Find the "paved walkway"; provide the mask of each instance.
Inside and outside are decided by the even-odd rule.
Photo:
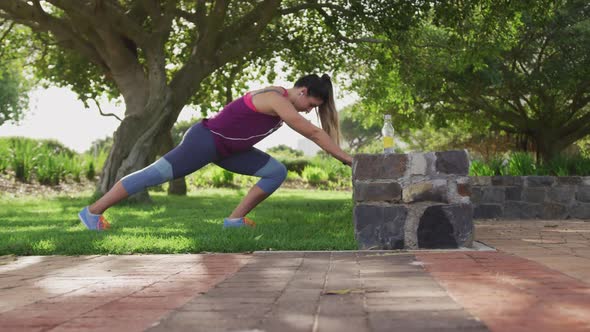
[[[590,331],[590,222],[572,221],[518,221],[476,222],[476,239],[499,251],[454,250],[450,251],[377,252],[283,252],[250,254],[94,256],[72,257],[56,256],[0,257],[0,331],[339,331]]]

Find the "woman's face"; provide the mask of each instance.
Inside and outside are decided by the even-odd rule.
[[[310,96],[306,94],[306,91],[301,94],[297,96],[294,106],[298,112],[308,113],[312,110],[321,105],[322,105],[323,101],[321,98],[315,97]]]

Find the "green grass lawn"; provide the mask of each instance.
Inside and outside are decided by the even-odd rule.
[[[89,194],[72,197],[63,196],[48,198],[31,197],[21,198],[0,197],[0,255],[54,255],[156,253],[245,252],[260,250],[347,250],[356,249],[352,220],[352,201],[350,192],[316,191],[280,189],[248,215],[257,223],[256,229],[222,229],[223,218],[228,216],[246,192],[241,190],[207,189],[182,197],[168,196],[162,193],[151,193],[153,204],[120,204],[108,210],[105,214],[112,226],[111,230],[104,232],[89,231],[78,221],[77,212],[92,201]]]

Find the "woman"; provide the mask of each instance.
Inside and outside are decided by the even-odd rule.
[[[248,93],[225,106],[223,110],[214,117],[195,124],[186,132],[181,143],[157,161],[143,169],[126,176],[119,181],[103,196],[94,203],[84,208],[79,214],[80,219],[89,230],[103,230],[111,227],[102,215],[105,210],[120,201],[151,186],[157,185],[189,174],[212,162],[223,168],[237,173],[261,177],[230,215],[224,219],[224,227],[256,226],[251,220],[245,217],[249,212],[278,188],[286,178],[287,172],[285,166],[267,154],[252,146],[275,131],[284,123],[315,143],[332,156],[350,166],[353,159],[339,147],[339,130],[338,117],[334,101],[332,84],[329,75],[320,76],[313,74],[299,78],[291,89],[273,86]],[[299,113],[307,113],[317,108],[323,130],[313,125]]]

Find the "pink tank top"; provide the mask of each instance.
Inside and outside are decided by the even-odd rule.
[[[259,113],[256,109],[252,102],[252,95],[249,91],[247,94],[235,100],[228,104],[218,113],[213,117],[202,121],[203,125],[210,130],[213,135],[215,145],[220,155],[223,157],[236,153],[248,150],[254,145],[281,127],[283,122],[280,117]],[[288,97],[287,90],[283,88],[283,97]]]

